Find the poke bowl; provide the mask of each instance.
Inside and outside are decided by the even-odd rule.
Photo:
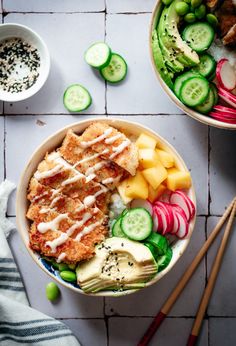
[[[236,50],[235,46],[236,38],[236,6],[232,0],[221,1],[201,0],[157,0],[152,16],[149,37],[149,43],[151,59],[154,70],[161,86],[178,108],[193,118],[205,124],[224,129],[236,130]]]
[[[168,142],[152,130],[135,122],[97,117],[72,124],[55,133],[43,142],[32,155],[21,176],[17,192],[16,204],[17,226],[23,241],[32,258],[40,268],[60,284],[74,291],[88,295],[105,296],[119,296],[126,295],[153,284],[158,281],[170,271],[184,252],[190,240],[194,227],[196,216],[196,198],[190,174],[182,158]]]

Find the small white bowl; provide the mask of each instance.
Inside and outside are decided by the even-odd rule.
[[[76,133],[81,133],[93,122],[97,121],[106,123],[114,127],[123,132],[131,134],[136,137],[140,135],[140,133],[145,133],[155,138],[157,141],[160,148],[169,152],[175,157],[175,164],[180,170],[187,171],[187,168],[182,158],[172,146],[163,138],[155,132],[144,126],[135,122],[128,121],[121,119],[112,119],[101,117],[86,120],[66,126],[45,140],[36,150],[32,155],[21,176],[17,191],[16,206],[16,214],[18,230],[29,253],[38,266],[60,284],[76,292],[86,294],[79,287],[71,283],[63,281],[59,275],[48,268],[45,265],[42,261],[40,255],[34,251],[29,246],[29,237],[30,221],[26,218],[26,214],[29,204],[27,197],[27,191],[30,180],[36,170],[39,163],[44,157],[46,153],[51,151],[60,146],[68,130],[72,130]],[[158,281],[163,277],[171,270],[187,248],[193,231],[196,219],[196,214],[190,223],[188,236],[181,240],[177,240],[172,247],[173,252],[173,256],[169,265],[162,271],[156,274],[153,279],[146,283],[146,288]],[[116,297],[134,293],[138,289],[133,289],[132,290],[116,291],[110,290],[89,294],[86,295],[103,296],[111,296]],[[193,185],[188,191],[188,195],[196,206],[196,198]]]
[[[39,75],[35,83],[28,89],[17,93],[13,93],[1,90],[0,91],[0,100],[10,102],[20,101],[26,99],[30,97],[39,91],[47,79],[49,73],[50,67],[50,57],[48,49],[46,45],[40,36],[35,32],[31,29],[26,26],[18,24],[12,23],[8,23],[4,24],[0,24],[0,42],[6,39],[15,37],[20,38],[33,46],[37,48],[40,59]]]

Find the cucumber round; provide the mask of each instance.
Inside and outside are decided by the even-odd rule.
[[[113,225],[112,228],[112,235],[115,237],[119,237],[126,238],[126,236],[122,230],[121,227],[121,221],[122,217],[119,217]]]
[[[214,104],[215,106],[218,102],[218,97],[219,99],[218,94],[218,90],[215,84],[214,83],[210,83],[210,87],[212,90],[214,94]]]
[[[134,208],[132,209],[131,209],[122,217],[121,222],[121,228],[125,235],[129,238],[133,240],[137,240],[138,241],[146,239],[150,234],[152,231],[153,226],[153,222],[152,218],[150,214],[146,209],[142,208]]]
[[[82,111],[86,109],[91,105],[92,101],[91,95],[90,94],[86,88],[85,88],[81,85],[77,84],[73,84],[66,89],[64,93],[63,100],[64,105],[67,110],[71,112],[78,112]]]
[[[174,83],[174,91],[177,97],[180,97],[180,90],[182,86],[183,82],[192,77],[198,76],[200,75],[193,71],[188,71],[184,73],[177,77]]]
[[[212,109],[214,105],[215,99],[213,90],[210,87],[209,93],[206,99],[202,104],[197,106],[195,109],[199,112],[205,114],[209,113]]]
[[[209,76],[214,74],[216,69],[216,62],[214,58],[209,54],[204,54],[200,56],[199,55],[200,62],[197,66],[193,67],[192,70],[193,71],[198,73],[204,77],[208,78]]]
[[[110,63],[105,67],[100,70],[101,76],[108,82],[113,83],[117,83],[121,81],[126,77],[127,71],[127,65],[125,61],[120,55],[116,53],[112,53]]]
[[[84,57],[86,62],[91,66],[95,68],[100,69],[106,67],[109,63],[111,59],[112,53],[110,48],[106,43],[102,42],[97,42],[92,45],[86,50],[85,55]]]
[[[213,41],[214,37],[214,31],[210,24],[206,22],[197,22],[192,24],[191,24],[186,27],[183,32],[183,38],[191,48],[195,51],[199,53],[203,52],[209,48]]]
[[[159,256],[165,254],[167,250],[168,246],[168,240],[163,236],[158,233],[154,232],[151,232],[149,236],[145,241],[145,243],[149,243],[154,246]]]
[[[191,77],[191,78],[185,81],[182,86],[180,90],[180,98],[182,102],[186,105],[190,107],[195,107],[203,103],[206,99],[208,95],[209,91],[209,82],[203,77]]]
[[[158,272],[159,272],[165,269],[169,264],[172,258],[173,254],[172,248],[170,247],[168,247],[166,253],[160,257],[159,258],[157,261],[158,267]]]

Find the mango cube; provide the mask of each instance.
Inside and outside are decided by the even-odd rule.
[[[160,162],[158,162],[155,167],[149,168],[142,171],[142,173],[144,177],[147,181],[153,188],[153,189],[157,189],[160,184],[167,178],[167,171]]]
[[[158,156],[155,150],[153,149],[145,148],[147,149],[139,149],[139,162],[141,167],[145,169],[146,168],[148,168],[155,167],[158,162],[159,161]]]
[[[177,173],[181,171],[175,167],[172,167],[167,169],[168,175],[171,174]]]
[[[175,162],[174,161],[174,157],[169,153],[163,150],[157,149],[156,151],[158,155],[159,159],[165,168],[169,168],[174,166]]]
[[[185,171],[180,171],[169,174],[166,180],[166,182],[167,188],[172,191],[174,191],[178,189],[187,189],[191,187],[191,177],[189,172]]]
[[[136,146],[140,149],[148,148],[153,149],[155,149],[157,143],[155,139],[152,137],[143,133],[138,137],[138,138],[136,142]]]
[[[137,171],[135,176],[133,177],[129,177],[127,180],[126,186],[125,189],[125,195],[130,198],[133,199],[138,198],[143,199],[147,199],[148,197],[148,185],[146,181],[140,171]]]
[[[156,201],[165,191],[166,190],[166,186],[162,184],[161,183],[157,189],[153,189],[151,185],[148,186],[149,193],[148,196],[148,200],[152,203]]]
[[[132,198],[126,196],[126,192],[128,181],[128,179],[126,179],[122,181],[117,188],[119,194],[124,204],[129,204],[127,203],[131,202]]]

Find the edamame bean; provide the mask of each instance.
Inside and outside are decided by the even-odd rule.
[[[68,269],[69,268],[67,264],[65,263],[60,263],[58,266],[58,268],[60,272]]]
[[[209,24],[214,28],[216,28],[218,25],[218,20],[216,16],[212,14],[207,14],[206,18]]]
[[[189,9],[189,5],[186,2],[182,1],[180,2],[178,2],[175,7],[176,11],[178,15],[183,16],[187,13],[188,13]]]
[[[53,301],[57,299],[60,293],[58,286],[53,282],[51,282],[47,284],[46,289],[46,295],[48,300]]]
[[[184,20],[188,23],[192,23],[195,22],[196,18],[195,14],[193,13],[188,13],[184,16]]]
[[[185,0],[183,1],[189,4],[191,3],[191,0]]]
[[[191,6],[194,8],[196,8],[200,6],[202,2],[202,0],[191,0]]]
[[[76,264],[68,264],[68,268],[73,271],[76,269]]]
[[[60,274],[61,278],[66,281],[71,282],[75,282],[77,278],[75,273],[74,272],[69,270],[64,270],[66,271],[61,271]]]
[[[201,19],[205,17],[206,13],[206,6],[203,4],[200,5],[200,6],[195,9],[195,14],[198,19]]]
[[[171,4],[173,0],[162,0],[163,3],[168,6],[169,5]]]

